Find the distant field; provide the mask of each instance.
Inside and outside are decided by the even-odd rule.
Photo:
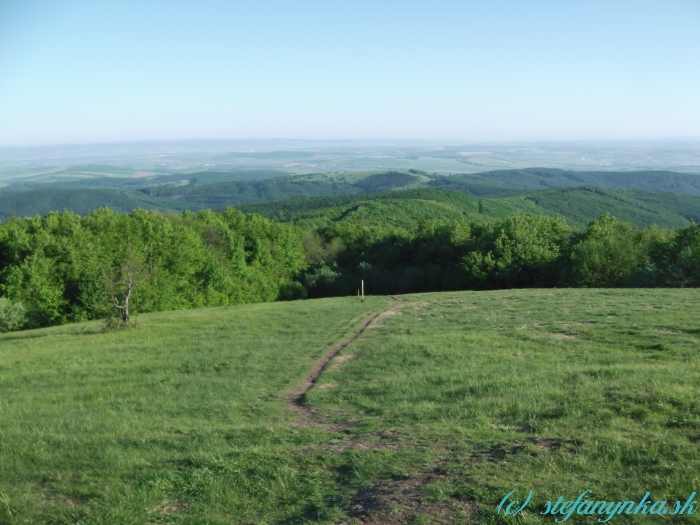
[[[98,186],[100,177],[129,177],[128,170],[162,171],[168,173],[191,173],[205,169],[223,173],[233,170],[279,170],[291,175],[342,172],[348,173],[379,170],[418,170],[443,174],[474,174],[496,170],[540,167],[591,172],[597,170],[610,172],[646,169],[664,169],[697,175],[700,171],[700,151],[697,140],[621,142],[557,142],[517,144],[441,144],[418,141],[320,141],[274,140],[203,141],[188,141],[49,146],[24,148],[0,148],[0,180],[11,179],[16,183],[21,177],[26,182],[55,182],[69,178],[87,166],[92,167]],[[63,176],[52,177],[52,172],[63,172]]]
[[[638,500],[649,490],[654,499],[684,500],[698,488],[700,421],[698,357],[700,338],[700,290],[563,290],[554,289],[421,294],[402,297],[368,297],[364,304],[354,297],[241,306],[143,315],[127,330],[103,333],[96,322],[0,335],[0,523],[154,524],[158,523],[283,524],[320,523],[412,524],[417,523],[553,523],[553,517],[538,516],[547,499],[572,498],[589,488],[593,499]],[[334,359],[305,398],[303,412],[288,410],[289,397],[328,349],[353,332],[370,312],[386,311]],[[499,500],[511,490],[535,492],[526,514],[510,521],[494,512]],[[614,517],[611,523],[659,523],[659,516]],[[696,523],[697,515],[681,518],[667,515],[663,523]]]

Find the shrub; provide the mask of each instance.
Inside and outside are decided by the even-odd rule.
[[[316,297],[340,295],[343,282],[341,271],[337,271],[337,266],[330,267],[325,265],[315,268],[313,272],[307,273],[305,279],[305,283],[310,295]]]
[[[473,244],[473,250],[462,259],[464,269],[476,287],[504,287],[549,286],[555,284],[557,276],[556,270],[561,261],[561,248],[570,229],[562,219],[529,215],[516,215],[501,221],[497,221],[481,226],[482,232],[474,230],[476,239]]]
[[[573,286],[595,287],[619,286],[631,281],[637,272],[643,269],[644,260],[645,256],[639,233],[629,224],[618,222],[611,214],[605,214],[598,219],[590,222],[580,241],[571,248],[571,268],[572,282]]]
[[[5,332],[19,329],[23,327],[26,321],[26,311],[23,305],[19,302],[13,303],[3,296],[0,300],[0,332]]]

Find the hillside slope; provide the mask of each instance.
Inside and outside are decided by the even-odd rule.
[[[582,187],[578,188],[559,188],[493,198],[478,198],[457,192],[431,189],[404,190],[360,195],[295,199],[242,206],[242,211],[257,213],[276,220],[291,221],[305,228],[322,228],[334,222],[360,222],[370,225],[390,225],[412,228],[425,219],[446,221],[503,219],[516,213],[540,214],[563,217],[573,226],[583,227],[591,220],[605,213],[611,213],[620,220],[642,227],[654,224],[664,227],[686,226],[691,219],[700,223],[700,197],[659,192]]]
[[[244,212],[257,213],[274,220],[294,223],[305,229],[322,228],[334,222],[361,222],[368,225],[390,225],[413,229],[425,219],[442,221],[502,219],[516,213],[541,214],[564,217],[570,225],[581,227],[594,218],[609,212],[621,220],[643,228],[655,223],[663,228],[685,226],[691,220],[700,223],[700,197],[670,193],[585,187],[557,188],[491,198],[479,198],[458,192],[427,188],[366,193],[343,194],[344,187],[335,188],[340,194],[266,201],[275,196],[288,194],[293,191],[282,185],[267,185],[262,181],[258,183],[225,183],[225,187],[242,184],[245,191],[239,194],[240,201],[246,199],[254,203],[237,206]],[[188,209],[224,208],[228,201],[226,195],[206,192],[201,195],[193,191],[187,198],[159,198],[136,191],[124,190],[36,190],[38,191],[0,194],[0,221],[13,215],[32,216],[36,210],[68,210],[83,215],[104,206],[116,211],[127,213],[136,208],[178,213]],[[315,191],[314,185],[291,183],[302,196]]]
[[[95,209],[107,207],[120,212],[127,212],[139,208],[178,212],[185,210],[219,209],[253,203],[298,197],[351,194],[373,191],[384,191],[394,188],[414,185],[418,178],[411,174],[400,172],[390,172],[367,175],[355,181],[338,180],[327,177],[283,177],[243,181],[237,180],[221,182],[221,175],[212,175],[205,172],[201,174],[192,174],[189,185],[175,185],[167,183],[138,189],[41,189],[0,193],[0,220],[5,220],[12,215],[23,216],[45,215],[51,211],[70,211],[84,215]]]
[[[687,225],[689,221],[700,222],[700,197],[656,191],[625,190],[610,188],[579,187],[581,188],[560,188],[492,199],[482,199],[482,213],[504,217],[521,210],[530,213],[535,210],[546,215],[559,215],[565,218],[570,225],[583,226],[589,221],[605,213],[610,213],[620,220],[641,227],[646,227],[654,224],[665,227],[677,227]]]
[[[482,173],[447,177],[436,177],[429,185],[436,188],[457,191],[478,196],[493,196],[532,190],[561,187],[594,186],[604,188],[614,188],[669,192],[700,196],[700,175],[684,174],[668,171],[630,171],[626,172],[596,171],[573,171],[545,168],[527,168],[514,170],[501,170]]]
[[[0,193],[0,221],[7,220],[10,216],[28,217],[47,214],[52,211],[70,211],[80,215],[86,215],[97,209],[105,207],[123,213],[127,213],[137,208],[152,210],[179,212],[185,209],[172,199],[157,199],[133,190],[93,189],[42,189],[37,190]]]
[[[7,188],[0,192],[0,221],[12,215],[25,216],[42,215],[52,211],[68,210],[81,214],[106,206],[118,211],[127,212],[138,207],[178,212],[184,210],[219,209],[231,206],[244,206],[256,203],[304,197],[350,195],[391,190],[425,188],[454,191],[481,198],[512,195],[530,191],[556,188],[589,186],[648,191],[660,191],[700,197],[700,176],[663,171],[631,172],[578,172],[539,168],[530,168],[444,177],[417,171],[355,172],[317,174],[290,177],[271,170],[258,170],[224,173],[203,172],[156,177],[152,179],[127,179],[128,186],[121,189],[108,188],[111,179],[100,180],[100,188],[85,188],[91,181],[72,181],[70,189],[59,189],[52,187],[22,191],[11,191]]]
[[[700,342],[700,289],[516,290],[419,294],[396,298],[368,296],[364,303],[353,297],[216,308],[142,315],[131,328],[104,333],[97,322],[0,335],[0,523],[213,523],[377,523],[399,525],[422,523],[501,523],[495,507],[508,492],[533,493],[529,516],[532,523],[552,524],[554,517],[540,514],[547,500],[574,499],[586,489],[591,500],[639,501],[647,490],[670,507],[689,498],[700,465],[697,355]],[[384,312],[325,369],[299,405],[289,405],[293,395],[329,350],[355,332],[370,313]]]

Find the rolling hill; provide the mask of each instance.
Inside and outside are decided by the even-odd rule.
[[[687,225],[690,220],[700,222],[700,197],[658,192],[580,187],[576,188],[558,188],[492,198],[479,198],[452,191],[429,189],[417,189],[359,195],[286,200],[242,206],[241,211],[256,213],[276,220],[293,222],[309,229],[324,227],[334,222],[361,222],[365,224],[402,226],[411,229],[425,219],[445,221],[501,219],[517,213],[540,214],[563,217],[573,226],[583,227],[590,220],[608,212],[620,219],[640,227],[656,224],[663,227],[675,227]]]
[[[428,184],[432,187],[457,191],[478,196],[493,196],[532,190],[561,187],[593,186],[597,187],[669,192],[700,196],[700,176],[669,171],[575,171],[545,168],[527,168],[515,170],[501,170],[475,174],[456,175],[449,177],[436,177]]]
[[[700,292],[696,289],[562,289],[432,293],[397,297],[368,296],[364,302],[354,297],[272,303],[146,314],[128,329],[104,332],[97,321],[0,335],[0,523],[134,523],[289,524],[316,523],[412,524],[421,523],[506,523],[496,506],[507,493],[532,494],[528,522],[551,525],[554,516],[540,514],[548,500],[573,500],[586,489],[590,500],[639,501],[647,490],[666,503],[669,515],[692,494],[700,463],[697,353],[700,333]],[[674,516],[672,523],[686,523],[689,516]]]
[[[221,180],[221,174],[204,173],[191,175],[189,180],[193,184],[181,185],[168,183],[136,189],[82,188],[60,189],[38,189],[0,193],[0,220],[5,220],[12,215],[23,216],[43,215],[51,211],[72,211],[82,215],[105,206],[120,212],[129,212],[135,208],[154,209],[166,212],[180,212],[184,210],[219,209],[227,207],[296,197],[349,194],[371,191],[386,190],[413,184],[417,179],[414,175],[400,172],[370,173],[355,181],[340,180],[327,177],[281,177],[264,179],[265,172],[255,174],[259,180],[215,182]]]
[[[583,226],[591,219],[608,212],[623,220],[642,227],[652,224],[673,227],[700,220],[700,177],[670,172],[576,172],[539,168],[437,178],[419,171],[345,174],[320,174],[295,177],[273,177],[275,171],[249,173],[258,180],[231,180],[219,173],[201,172],[179,182],[166,182],[137,189],[44,189],[0,193],[0,221],[13,215],[30,216],[65,210],[83,215],[105,206],[122,213],[138,208],[178,213],[184,210],[218,209],[233,206],[277,220],[292,220],[305,228],[317,228],[338,220],[413,226],[424,219],[446,220],[502,218],[517,212],[563,216],[572,225]]]

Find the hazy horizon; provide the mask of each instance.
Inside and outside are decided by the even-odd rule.
[[[382,144],[405,146],[420,145],[447,146],[492,144],[502,146],[536,144],[594,144],[599,145],[662,143],[675,143],[700,142],[700,135],[684,135],[674,136],[664,136],[640,138],[588,139],[511,140],[463,140],[455,139],[383,138],[362,137],[358,138],[320,138],[302,137],[296,138],[284,137],[198,138],[131,140],[58,142],[41,144],[0,145],[0,150],[21,149],[32,149],[70,147],[89,147],[156,144],[198,143],[318,143],[320,146],[333,143],[347,143],[353,146],[357,144],[361,145]],[[284,147],[279,150],[284,152]]]
[[[376,140],[338,140],[270,139],[152,141],[17,147],[0,147],[0,187],[11,189],[7,184],[55,181],[111,176],[124,177],[152,170],[161,174],[204,169],[225,172],[250,169],[275,170],[281,174],[386,169],[413,170],[447,173],[472,173],[492,170],[536,167],[581,170],[667,170],[700,174],[700,139],[690,138],[651,140],[511,142],[476,142],[380,139]],[[103,166],[96,171],[88,166]]]

